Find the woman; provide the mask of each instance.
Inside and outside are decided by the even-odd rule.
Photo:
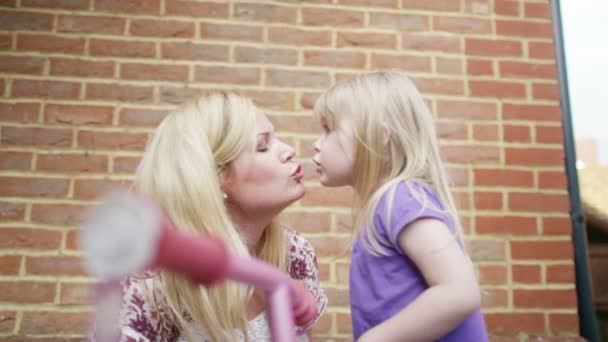
[[[327,299],[319,283],[315,254],[311,245],[295,232],[281,225],[277,219],[280,212],[304,195],[302,167],[292,159],[295,153],[293,148],[275,137],[273,127],[264,113],[249,100],[236,95],[222,93],[205,96],[172,112],[163,120],[149,143],[136,174],[135,189],[157,200],[178,229],[193,233],[205,232],[221,238],[232,253],[241,256],[254,256],[288,272],[292,278],[302,280],[317,300],[318,311],[316,318],[305,326],[298,329],[299,339],[306,340],[305,332],[320,316],[326,307]],[[124,281],[124,303],[120,319],[120,340],[177,341],[265,341],[271,338],[265,312],[265,298],[263,294],[242,284],[227,282],[208,288],[200,287],[178,274],[163,271],[129,278]]]

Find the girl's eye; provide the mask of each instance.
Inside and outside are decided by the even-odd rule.
[[[322,126],[325,133],[329,133],[330,132],[330,128],[326,125],[325,124]]]
[[[268,151],[268,146],[259,146],[258,148],[257,146],[257,151],[260,152],[264,152]]]

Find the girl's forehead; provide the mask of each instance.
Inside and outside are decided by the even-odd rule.
[[[256,117],[256,130],[257,134],[260,134],[269,133],[273,132],[274,128],[272,124],[269,120],[265,113],[261,111],[258,111]]]

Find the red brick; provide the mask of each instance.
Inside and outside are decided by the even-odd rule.
[[[572,231],[572,223],[569,217],[545,217],[542,219],[543,225],[543,235],[561,235],[570,236]]]
[[[534,176],[531,171],[523,170],[488,169],[475,169],[474,172],[475,185],[482,186],[507,187],[532,187],[534,184]]]
[[[66,305],[76,305],[93,304],[95,300],[95,296],[94,285],[89,283],[70,283],[63,282],[61,285],[60,303]]]
[[[529,126],[523,125],[503,125],[503,138],[505,142],[531,142],[531,130]]]
[[[481,289],[481,299],[482,309],[489,308],[504,308],[508,307],[509,303],[508,291],[506,289],[498,288],[486,288]]]
[[[167,114],[167,110],[161,110],[130,108],[121,109],[119,122],[121,125],[136,126],[157,126],[161,121]]]
[[[557,172],[549,171],[539,171],[538,176],[539,183],[539,187],[543,189],[557,189],[562,190],[567,188],[567,177],[563,169],[562,171],[555,171]]]
[[[55,124],[53,123],[78,125],[95,124],[110,125],[112,122],[114,107],[106,106],[89,106],[71,105],[47,104],[45,108],[44,116],[46,124],[47,123]]]
[[[440,31],[465,34],[492,34],[492,25],[489,20],[463,17],[441,16],[433,16],[433,31]]]
[[[21,332],[27,334],[85,334],[89,328],[91,324],[90,320],[91,316],[90,312],[67,312],[45,311],[25,311],[21,323]]]
[[[155,46],[155,42],[143,41],[122,40],[100,39],[92,38],[90,41],[89,51],[92,56],[130,57],[137,58],[154,57],[156,52]]]
[[[38,121],[40,106],[38,103],[0,103],[0,116],[3,122],[7,122],[34,123]]]
[[[165,6],[166,13],[170,15],[190,16],[194,17],[223,18],[227,18],[229,13],[229,3],[206,2],[173,0],[167,0]]]
[[[473,261],[505,261],[506,256],[505,253],[505,241],[489,240],[481,240],[477,239],[475,240],[468,240],[466,249],[470,256]]]
[[[129,30],[131,35],[149,37],[167,37],[190,38],[194,38],[195,29],[195,25],[193,22],[162,19],[157,20],[149,19],[135,19],[131,21]]]
[[[260,69],[256,68],[212,66],[196,66],[194,81],[210,83],[224,83],[245,84],[252,85],[259,84],[261,76]]]
[[[264,108],[270,108],[280,110],[293,110],[295,107],[295,94],[292,92],[275,91],[267,90],[243,90],[237,92],[245,96],[251,98],[254,102],[257,105]]]
[[[120,75],[121,79],[134,80],[146,80],[163,81],[184,82],[188,80],[188,66],[184,65],[153,64],[129,63],[125,63],[120,65]]]
[[[460,12],[461,8],[460,2],[456,1],[448,1],[448,2],[441,0],[403,0],[401,4],[403,9],[404,8],[416,10],[428,10],[437,11]]]
[[[528,51],[529,57],[534,58],[546,59],[555,60],[555,50],[554,46],[552,42],[540,42],[528,41]]]
[[[68,15],[61,15],[58,17],[57,30],[59,32],[82,33],[113,34],[114,35],[120,35],[124,33],[126,24],[126,19],[103,16],[90,16]]]
[[[534,284],[538,284],[542,281],[541,272],[541,267],[538,265],[518,265],[516,264],[511,266],[512,272],[512,281],[515,283]]]
[[[114,62],[108,61],[94,61],[78,59],[64,58],[51,58],[50,74],[60,76],[92,77],[103,78],[111,78],[114,74]]]
[[[526,98],[526,89],[525,84],[516,82],[502,81],[471,80],[468,82],[471,96],[504,98]]]
[[[555,332],[579,332],[579,316],[575,313],[548,313],[549,323],[549,327],[550,331]]]
[[[442,146],[441,151],[446,161],[458,163],[497,162],[500,160],[500,153],[499,148],[491,146],[454,145]]]
[[[55,283],[49,282],[13,281],[4,281],[0,283],[0,302],[8,303],[29,304],[35,304],[52,303],[54,300],[56,289]]]
[[[51,31],[53,24],[53,15],[48,14],[20,11],[10,11],[0,10],[0,30],[16,31],[20,30],[37,31]]]
[[[282,115],[274,116],[274,115],[269,117],[270,121],[274,124],[276,131],[281,132],[309,133],[313,134],[320,132],[320,127],[319,123],[311,119],[310,115]]]
[[[304,65],[320,66],[338,68],[342,67],[349,68],[364,68],[366,58],[364,53],[358,52],[325,51],[308,50],[304,52]]]
[[[67,179],[55,178],[39,178],[2,176],[0,179],[0,196],[37,197],[65,197],[68,192],[69,181]]]
[[[494,69],[492,60],[469,59],[467,62],[467,75],[494,75]]]
[[[284,27],[268,27],[268,36],[269,42],[281,44],[293,45],[300,46],[305,45],[328,46],[331,44],[331,31],[327,30],[321,30],[317,29],[313,30],[307,29],[300,29]]]
[[[399,0],[338,0],[338,3],[342,5],[362,6],[367,7],[378,7],[395,8],[399,7]],[[321,3],[331,3],[331,0],[318,0],[314,2]]]
[[[436,128],[437,136],[441,139],[455,139],[466,140],[468,137],[468,129],[466,124],[462,123],[456,123],[450,121],[446,122],[436,122]]]
[[[302,199],[302,205],[312,205],[326,207],[350,207],[352,203],[353,194],[351,189],[347,188],[338,188],[332,189],[324,187],[315,186],[307,187],[307,196]]]
[[[371,63],[373,68],[386,69],[398,69],[408,71],[431,72],[431,58],[427,56],[422,56],[398,54],[385,54],[373,53]]]
[[[0,7],[5,7],[16,8],[17,6],[17,1],[15,0],[0,0]]]
[[[96,11],[105,12],[140,14],[145,14],[156,15],[160,14],[160,0],[95,0],[94,4]]]
[[[24,220],[25,206],[24,204],[18,203],[4,202],[0,202],[0,221],[19,221]]]
[[[200,38],[207,39],[233,40],[258,42],[262,40],[262,35],[263,31],[262,27],[256,26],[240,25],[236,25],[223,23],[219,24],[215,23],[200,23]],[[287,28],[277,28],[269,27],[269,37],[272,37],[273,30],[279,31],[294,30]],[[271,42],[273,38],[269,38]]]
[[[206,93],[206,89],[196,88],[192,88],[187,86],[175,87],[165,86],[161,86],[159,92],[159,99],[161,104],[169,103],[172,104],[181,104],[192,100],[199,97],[203,94]]]
[[[369,26],[375,27],[409,32],[414,31],[426,31],[430,30],[429,17],[422,15],[399,14],[378,12],[369,12],[370,17]]]
[[[572,242],[568,240],[564,241],[543,240],[541,241],[537,240],[535,241],[511,241],[511,253],[512,259],[517,260],[572,260],[573,254],[573,247]]]
[[[436,57],[435,61],[436,65],[436,69],[437,73],[444,74],[458,75],[462,75],[464,70],[463,66],[463,62],[461,58],[440,57]]]
[[[333,316],[330,312],[325,314],[321,316],[317,322],[311,327],[310,332],[312,335],[324,334],[326,335],[331,333],[333,321]]]
[[[525,104],[517,104],[503,103],[502,108],[504,120],[520,120],[543,121],[548,121],[561,122],[561,113],[559,105],[547,105]]]
[[[266,84],[271,86],[284,87],[297,87],[320,88],[327,88],[330,84],[330,78],[327,72],[297,71],[292,70],[272,69],[268,69],[267,72]]]
[[[565,290],[549,289],[538,289],[540,290],[532,289],[515,289],[513,294],[514,304],[516,307],[525,308],[571,308],[577,306],[576,293],[574,289]]]
[[[74,190],[74,197],[78,199],[85,200],[92,200],[97,199],[105,193],[114,189],[119,188],[124,188],[126,182],[122,181],[103,179],[79,179],[75,181]]]
[[[245,20],[266,22],[285,23],[295,23],[297,18],[297,9],[294,7],[286,7],[268,4],[238,3],[234,4],[234,17],[238,19]],[[307,16],[304,11],[303,17]],[[302,10],[306,11],[306,7]]]
[[[14,329],[16,321],[17,321],[17,312],[13,311],[8,311],[0,310],[0,332],[3,333],[12,333]],[[1,269],[1,265],[0,268],[0,274],[2,274]],[[3,257],[0,257],[0,261],[1,259]]]
[[[39,154],[36,166],[37,170],[43,171],[63,173],[70,172],[76,172],[80,173],[89,172],[107,172],[107,156],[93,155],[87,154]]]
[[[229,49],[227,46],[210,44],[197,44],[189,42],[167,42],[161,44],[161,54],[164,59],[189,60],[204,61],[228,61],[229,55]]]
[[[546,144],[545,143],[563,144],[562,127],[558,126],[536,126],[536,143]]]
[[[453,36],[433,35],[407,32],[402,35],[402,48],[404,49],[420,51],[433,51],[449,53],[458,53],[462,52],[462,46],[460,37]]]
[[[490,313],[484,314],[484,317],[489,333],[496,333],[500,334],[505,333],[516,334],[523,333],[540,334],[545,333],[545,324],[544,313],[514,313],[510,312],[508,313]]]
[[[0,72],[10,74],[26,74],[41,75],[43,71],[44,67],[44,59],[36,57],[30,56],[0,56]]]
[[[72,99],[78,98],[80,91],[80,84],[75,82],[36,80],[26,80],[18,79],[13,81],[12,94],[13,97],[27,97],[40,99],[41,98]]]
[[[82,130],[78,132],[78,146],[91,149],[102,150],[110,149],[111,150],[143,150],[146,144],[148,137],[146,133],[111,132],[102,132]]]
[[[307,109],[311,109],[313,108],[316,101],[320,94],[318,93],[308,93],[308,92],[302,94],[300,103],[302,107]]]
[[[397,36],[392,33],[379,33],[357,32],[347,32],[343,31],[341,32],[337,32],[337,47],[359,47],[380,48],[395,49],[397,45]]]
[[[490,0],[465,0],[465,13],[468,13],[482,15],[486,15],[490,14],[491,9]]]
[[[73,132],[69,129],[56,129],[32,127],[10,127],[4,126],[1,130],[1,143],[3,144],[17,146],[32,146],[47,147],[51,146],[56,147],[68,147],[72,145],[72,140]]]
[[[339,255],[350,252],[351,238],[347,236],[343,237],[329,236],[312,236],[306,238],[314,247],[317,257],[321,258]],[[330,301],[333,296],[334,301],[331,301],[333,305],[348,305],[348,289],[342,289],[346,292],[342,292],[339,290],[326,287]]]
[[[112,173],[124,173],[133,174],[138,166],[140,159],[139,157],[115,157],[114,160]]]
[[[495,56],[522,56],[523,52],[522,43],[518,41],[499,39],[490,39],[468,38],[465,41],[465,50],[468,55]]]
[[[483,264],[479,266],[479,279],[480,283],[488,285],[499,285],[506,284],[507,280],[507,269],[505,265]]]
[[[541,78],[556,79],[556,66],[553,64],[543,64],[522,62],[506,61],[500,61],[499,68],[501,76],[521,78],[527,78],[525,79],[536,78]]]
[[[89,10],[89,0],[21,0],[21,7],[34,7],[54,9],[81,10]]]
[[[525,17],[532,18],[538,18],[551,19],[551,7],[549,3],[524,3],[524,9]]]
[[[556,84],[550,84],[534,83],[532,86],[532,91],[534,99],[549,100],[559,100],[560,97],[558,85]]]
[[[499,210],[503,207],[502,192],[475,192],[474,197],[475,204],[475,208],[481,210]]]
[[[340,10],[324,8],[302,8],[302,21],[304,25],[319,26],[342,27],[362,27],[364,23],[364,13],[358,11]]]
[[[64,227],[69,226],[73,226],[81,222],[81,216],[86,210],[88,206],[75,204],[33,204],[31,211],[31,222],[45,224],[56,225]]]
[[[138,86],[109,84],[102,84],[88,83],[86,91],[86,99],[128,102],[149,102],[153,99],[154,88],[150,86]]]
[[[542,38],[553,38],[553,32],[551,23],[532,22],[523,20],[496,20],[496,35],[515,36],[519,36],[527,38],[537,37]]]
[[[38,229],[33,229],[21,227],[14,228],[0,228],[0,248],[13,249],[32,249],[41,250],[58,249],[61,243],[62,233],[58,231],[54,231]],[[1,294],[4,291],[0,291]]]
[[[29,171],[31,168],[33,154],[29,152],[0,151],[0,170],[21,171]]]
[[[234,51],[234,58],[237,63],[248,63],[271,64],[296,65],[298,61],[298,52],[290,49],[268,48],[247,47],[237,46]]]
[[[58,52],[66,54],[84,54],[85,38],[80,38],[64,37],[46,34],[29,34],[21,33],[17,35],[17,50],[44,52]]]
[[[473,139],[479,141],[497,141],[499,136],[499,125],[479,124],[473,124]]]
[[[513,16],[518,17],[520,12],[520,1],[504,0],[495,0],[494,6],[494,10],[496,14],[507,16]]]
[[[513,235],[534,235],[538,232],[535,218],[531,217],[511,216],[478,216],[475,221],[476,223],[476,232],[479,234]]]
[[[331,229],[331,217],[329,212],[317,212],[313,213],[305,212],[287,212],[286,216],[285,221],[288,225],[293,227],[297,227],[298,231],[307,233],[308,232],[312,233],[321,232],[329,232]]]
[[[440,118],[458,119],[467,120],[496,120],[498,115],[497,106],[495,103],[457,100],[439,100],[437,103],[437,113]]]
[[[5,50],[11,50],[13,43],[13,35],[10,33],[6,33],[4,34],[0,34],[0,49]]]
[[[549,283],[557,283],[572,284],[576,282],[575,270],[573,264],[569,264],[565,265],[547,265],[546,272],[546,281]]]
[[[528,193],[517,193],[513,192],[509,194],[509,209],[516,211],[567,211],[569,208],[569,197],[565,194]]]
[[[26,256],[26,275],[37,275],[60,276],[76,276],[85,275],[82,260],[80,257],[72,256]]]
[[[563,165],[564,154],[562,149],[537,148],[533,148],[506,148],[505,151],[506,163],[515,165],[538,166],[552,166]]]
[[[342,334],[348,334],[352,333],[353,329],[352,328],[352,321],[349,313],[336,312],[336,319],[337,333]],[[345,341],[335,341],[338,342],[345,342],[349,341],[348,337]]]
[[[457,79],[450,79],[430,78],[416,77],[413,81],[421,92],[424,94],[456,95],[464,95],[464,81]]]

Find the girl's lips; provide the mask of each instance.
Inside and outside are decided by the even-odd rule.
[[[304,173],[302,168],[301,165],[298,165],[296,169],[292,174],[291,176],[295,179],[299,181],[300,180],[304,177]]]

